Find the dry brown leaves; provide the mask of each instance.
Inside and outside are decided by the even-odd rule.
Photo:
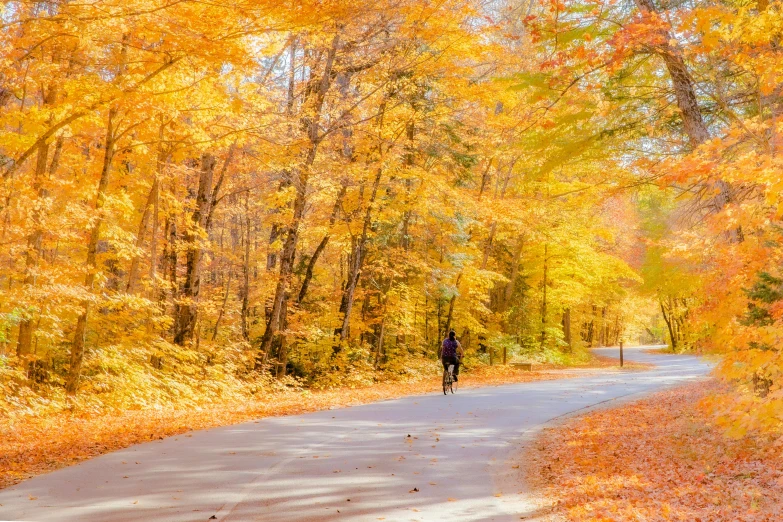
[[[551,515],[575,521],[647,521],[668,520],[707,521],[783,521],[783,448],[776,446],[773,439],[756,436],[735,440],[727,438],[722,430],[710,422],[698,406],[699,401],[708,395],[722,391],[718,382],[699,383],[657,394],[648,399],[614,409],[595,412],[544,432],[529,453],[528,483],[551,504]]]
[[[430,393],[440,388],[439,376],[424,381],[385,383],[362,388],[315,391],[294,391],[271,394],[250,403],[227,403],[196,410],[170,409],[114,412],[97,415],[62,413],[46,417],[30,416],[0,419],[0,488],[6,487],[38,474],[48,472],[105,453],[139,443],[180,434],[188,431],[232,424],[271,416],[292,415],[331,408],[355,405],[403,396]],[[507,366],[477,367],[460,380],[461,387],[474,387],[570,377],[550,372],[524,372]]]

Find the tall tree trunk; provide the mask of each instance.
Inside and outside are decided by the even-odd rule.
[[[541,317],[541,336],[540,345],[543,349],[546,339],[546,330],[547,304],[547,294],[548,262],[548,243],[545,243],[544,255],[543,278],[542,298]]]
[[[163,277],[169,281],[161,293],[161,300],[164,304],[166,297],[170,294],[175,301],[178,295],[178,282],[177,278],[178,258],[177,250],[179,236],[175,216],[168,213],[164,229],[165,243],[163,256],[162,267]]]
[[[482,179],[479,192],[478,198],[480,201],[482,197],[488,183],[490,176],[489,172],[493,161],[492,157],[487,161],[487,165],[482,175]]]
[[[160,201],[160,177],[156,175],[155,183],[157,186],[154,195],[152,217],[152,226],[150,242],[150,256],[149,277],[151,288],[151,295],[155,296],[157,292],[157,249],[159,221]],[[163,168],[159,164],[158,169]]]
[[[497,221],[492,221],[490,228],[489,234],[486,241],[483,256],[481,267],[482,270],[485,270],[487,265],[493,243],[496,231],[497,225]]]
[[[187,243],[185,280],[179,297],[175,302],[175,333],[173,338],[174,344],[183,345],[193,337],[198,314],[198,302],[201,278],[201,262],[203,254],[202,241],[202,235],[206,232],[206,226],[212,200],[212,187],[215,159],[211,154],[205,153],[201,156],[199,181],[196,198],[196,206],[191,218],[191,222],[185,233],[185,239]]]
[[[207,212],[204,227],[205,232],[208,234],[211,230],[211,225],[215,210],[222,198],[220,195],[220,191],[224,182],[227,171],[235,155],[237,145],[236,142],[230,146],[213,188],[211,192],[209,205],[207,207]]]
[[[659,32],[658,38],[660,42],[652,48],[663,60],[669,74],[675,93],[678,108],[682,118],[684,129],[689,138],[692,147],[697,147],[710,138],[710,132],[704,121],[701,109],[698,103],[693,80],[685,63],[682,52],[676,44],[671,43],[676,41],[670,32],[662,28]],[[723,180],[716,180],[715,185],[718,190],[718,194],[715,198],[713,205],[715,212],[722,210],[731,200],[733,191],[730,183]],[[658,15],[658,10],[652,0],[635,0],[637,7],[644,16]],[[730,233],[730,240],[737,242],[742,241],[742,232],[739,228]]]
[[[677,346],[677,336],[675,335],[671,319],[667,313],[663,301],[659,300],[660,307],[665,321],[667,325],[669,332],[672,345],[672,349],[675,350]]]
[[[513,255],[510,275],[509,277],[509,281],[506,285],[504,295],[504,300],[502,310],[505,311],[508,307],[508,303],[511,301],[519,273],[519,266],[524,247],[524,236],[519,236],[518,243]]]
[[[248,322],[249,308],[250,276],[250,256],[251,234],[251,226],[249,208],[249,194],[246,192],[244,205],[245,213],[245,224],[243,266],[243,281],[241,293],[242,300],[241,317],[241,326],[243,338],[247,341],[250,339]]]
[[[110,106],[108,113],[103,163],[94,206],[97,216],[90,233],[86,263],[85,267],[87,271],[84,284],[86,291],[92,293],[96,275],[97,267],[96,254],[104,219],[103,210],[111,174],[112,162],[114,157],[116,136],[115,132],[114,121],[118,111],[116,106]],[[73,394],[77,391],[84,357],[84,349],[87,323],[90,311],[91,299],[86,299],[81,302],[82,311],[77,320],[71,349],[69,370],[66,379],[65,386],[67,394]],[[127,60],[127,50],[128,34],[123,34],[122,41],[121,58],[117,70],[117,79],[124,74]]]
[[[562,323],[564,334],[564,340],[568,347],[569,352],[573,351],[573,346],[571,330],[571,312],[570,308],[566,308],[563,312],[563,316]]]
[[[403,214],[403,221],[401,229],[401,239],[400,243],[402,247],[406,252],[411,249],[412,243],[409,228],[413,213],[410,208],[411,196],[413,184],[411,178],[406,178],[404,182],[406,190],[406,197],[405,202],[406,208]],[[405,163],[406,169],[411,169],[415,166],[416,152],[416,148],[414,140],[416,132],[415,121],[410,121],[406,126],[406,137],[408,141],[406,145]]]
[[[231,282],[233,270],[229,268],[228,273],[225,292],[221,307],[217,318],[215,324],[212,337],[212,341],[215,341],[218,333],[220,323],[225,311],[227,304],[228,298],[230,291]]]
[[[297,297],[297,303],[301,303],[306,295],[309,285],[313,275],[313,271],[318,259],[330,240],[331,230],[335,222],[341,206],[342,202],[347,190],[347,179],[343,179],[341,185],[341,189],[336,199],[329,221],[329,226],[325,235],[314,252],[309,261],[304,278]],[[354,159],[350,112],[343,113],[340,124],[343,126],[341,132],[343,140],[342,155],[345,160],[349,163],[353,163]],[[350,74],[342,73],[338,73],[336,77],[336,83],[344,101],[348,99],[349,92]]]
[[[307,134],[308,146],[302,164],[291,173],[296,190],[291,221],[285,229],[285,238],[280,260],[278,278],[271,309],[264,334],[260,342],[257,366],[262,364],[271,347],[274,338],[280,330],[281,314],[289,291],[298,240],[298,234],[306,202],[310,169],[314,163],[321,138],[319,130],[325,98],[333,79],[333,71],[340,35],[335,35],[326,57],[324,68],[319,78],[311,77],[306,90],[302,121],[302,127]]]
[[[157,159],[155,167],[155,176],[145,205],[138,232],[136,242],[137,249],[141,250],[144,243],[144,236],[148,227],[151,218],[153,222],[152,227],[152,237],[150,245],[151,253],[150,279],[155,274],[156,253],[157,228],[158,220],[157,212],[159,209],[159,192],[160,178],[162,174],[163,166],[166,160],[163,144],[165,125],[161,124],[159,128],[159,139]],[[126,292],[131,293],[135,293],[135,288],[138,281],[139,273],[139,267],[141,260],[141,255],[138,254],[133,257],[129,271],[128,282],[126,288]]]
[[[158,177],[156,176],[152,185],[145,204],[136,239],[136,245],[137,250],[141,250],[144,244],[144,236],[150,220],[157,199],[158,185]],[[137,253],[133,257],[129,270],[128,281],[126,287],[126,292],[130,294],[136,293],[135,292],[139,274],[139,267],[141,255]]]
[[[298,44],[298,37],[291,35],[290,40],[288,71],[288,80],[286,106],[286,113],[290,118],[293,114],[295,102],[296,70],[297,65],[296,55]],[[283,227],[277,223],[273,223],[271,227],[269,241],[269,248],[266,267],[267,271],[273,271],[277,266],[279,251],[274,245],[285,232]],[[277,188],[279,193],[291,186],[292,172],[284,172],[283,179]],[[272,306],[265,306],[267,323],[271,319]],[[289,124],[288,133],[292,139],[294,136],[294,126]],[[276,213],[280,211],[275,210]]]
[[[335,332],[342,341],[350,338],[350,323],[356,288],[360,278],[366,251],[366,245],[372,219],[372,214],[383,172],[382,168],[378,168],[373,184],[371,195],[365,213],[361,234],[352,240],[352,249],[349,258],[349,267],[346,284],[343,290],[341,301],[340,311],[343,315],[342,325]]]
[[[437,337],[436,342],[440,347],[440,342],[444,338],[440,337],[442,330],[442,299],[438,298],[436,302],[437,310],[436,320],[437,322],[436,326],[437,328],[437,333],[438,339]]]
[[[594,335],[594,318],[591,318],[591,320],[585,325],[586,327],[585,341],[586,341],[588,347],[592,347]],[[594,317],[594,313],[593,316]]]
[[[341,326],[335,330],[335,334],[342,342],[350,338],[350,324],[355,293],[360,279],[364,261],[369,230],[372,222],[372,214],[383,173],[383,160],[384,154],[382,133],[384,126],[384,117],[386,109],[386,100],[380,104],[378,120],[378,142],[377,149],[380,165],[377,170],[372,189],[365,213],[361,235],[357,238],[352,238],[352,250],[349,258],[347,279],[343,290],[339,312],[343,314],[343,318]],[[353,161],[353,148],[349,140],[350,135],[344,132],[344,148],[343,155]],[[412,139],[413,128],[409,123],[406,129],[408,138]],[[360,192],[360,201],[363,200],[364,184],[361,185]],[[335,353],[341,349],[340,344],[333,347]],[[410,152],[407,156],[407,162],[411,161]],[[344,96],[347,84],[343,84]]]
[[[384,314],[381,321],[379,332],[376,345],[374,363],[374,368],[377,369],[379,365],[385,334],[386,315]]]
[[[104,219],[102,212],[105,202],[111,171],[111,166],[114,154],[115,138],[114,119],[117,113],[117,109],[113,107],[109,110],[104,148],[103,163],[94,207],[97,217],[91,229],[88,243],[87,258],[85,266],[87,273],[85,277],[84,286],[88,292],[92,292],[97,269],[96,255],[102,226]],[[70,356],[70,367],[67,375],[65,388],[68,394],[73,394],[77,390],[83,361],[86,330],[91,302],[88,298],[80,303],[82,311],[77,320]]]
[[[297,297],[297,304],[301,303],[306,295],[311,280],[312,280],[314,268],[321,254],[329,242],[331,234],[331,229],[334,225],[345,195],[347,190],[347,185],[343,184],[335,202],[329,222],[329,228],[327,232],[309,260],[305,275]]]
[[[424,335],[425,345],[429,344],[429,302],[427,290],[425,283],[424,294],[425,301],[424,306]]]
[[[25,271],[24,286],[31,289],[36,283],[36,269],[43,252],[43,236],[44,232],[42,222],[43,201],[49,196],[45,183],[47,169],[50,178],[57,169],[63,144],[63,137],[57,137],[55,150],[51,163],[47,168],[50,147],[48,141],[44,140],[38,147],[36,164],[34,174],[33,184],[39,202],[32,214],[33,230],[27,238],[27,247],[25,255]],[[20,322],[16,351],[17,357],[23,359],[32,353],[32,341],[35,328],[32,317],[25,316]],[[50,85],[44,96],[44,107],[52,105],[57,97],[57,88]]]
[[[460,272],[457,277],[455,283],[455,292],[452,296],[449,303],[449,307],[444,330],[443,335],[444,339],[449,333],[451,329],[451,325],[453,317],[453,313],[457,295],[458,289],[459,284],[462,276],[462,272]]]
[[[33,212],[34,229],[27,239],[27,247],[25,259],[25,269],[26,273],[24,283],[26,287],[31,288],[35,285],[36,277],[36,269],[38,261],[42,254],[42,247],[43,229],[40,223],[41,217],[40,207]],[[47,191],[44,187],[44,178],[48,161],[49,146],[48,142],[44,142],[38,149],[38,153],[33,183],[37,186],[37,194],[40,202],[47,196]],[[21,360],[31,353],[34,326],[32,317],[25,317],[20,322],[16,353]]]
[[[685,131],[694,147],[703,143],[711,136],[703,119],[696,95],[692,78],[684,61],[681,50],[675,45],[671,44],[674,40],[670,32],[660,28],[658,38],[662,42],[654,46],[655,52],[662,58],[670,76],[674,89],[678,107],[682,118]],[[641,13],[646,16],[657,15],[658,11],[652,0],[634,0]]]
[[[278,379],[282,379],[286,376],[287,372],[288,352],[288,346],[289,340],[287,336],[281,336],[280,341],[280,345],[278,349],[278,353],[277,357],[278,361],[276,376]]]

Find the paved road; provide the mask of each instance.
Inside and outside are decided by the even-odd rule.
[[[131,447],[0,490],[0,520],[77,521],[205,521],[286,520],[487,521],[519,520],[521,515],[535,517],[520,490],[519,470],[512,467],[521,445],[549,420],[589,407],[626,399],[705,376],[711,365],[695,357],[649,354],[630,347],[626,359],[656,363],[657,369],[640,372],[615,372],[568,379],[464,390],[448,398],[439,393],[297,416],[275,418],[203,431]],[[598,350],[608,355],[615,351]]]

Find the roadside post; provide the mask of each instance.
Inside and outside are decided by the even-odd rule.
[[[620,365],[622,368],[624,363],[623,358],[623,343],[622,339],[619,343],[620,353]]]

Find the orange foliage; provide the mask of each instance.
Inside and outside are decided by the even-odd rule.
[[[714,380],[663,392],[647,399],[614,409],[598,411],[570,421],[564,425],[546,430],[533,446],[528,479],[533,486],[544,494],[550,512],[574,521],[686,520],[690,521],[745,520],[750,521],[779,520],[783,495],[783,439],[752,437],[736,439],[727,438],[721,428],[705,420],[698,404],[705,397],[725,391],[725,387]]]

